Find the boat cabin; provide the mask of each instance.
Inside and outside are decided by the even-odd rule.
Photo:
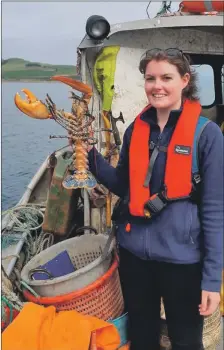
[[[145,51],[151,48],[178,48],[191,57],[193,67],[198,73],[199,94],[203,110],[203,115],[211,119],[221,126],[224,120],[224,66],[223,17],[221,13],[214,15],[198,15],[186,13],[173,13],[151,19],[140,20],[112,25],[109,33],[104,40],[95,39],[90,29],[81,42],[78,48],[78,65],[83,81],[93,87],[94,97],[91,108],[95,116],[99,116],[104,103],[104,94],[98,92],[94,81],[97,69],[102,71],[102,77],[105,83],[111,83],[111,88],[115,91],[111,100],[111,110],[114,117],[118,117],[121,111],[124,118],[124,123],[117,122],[117,127],[122,137],[125,130],[147,103],[146,97],[144,93],[144,79],[138,69],[140,58]],[[85,223],[92,225],[101,231],[104,229],[94,208],[89,216],[86,211]],[[102,139],[96,147],[102,152],[105,145]],[[102,27],[107,31],[106,24],[102,21]],[[105,65],[111,59],[110,69]],[[108,75],[113,77],[108,80]],[[116,48],[116,52],[111,51]]]

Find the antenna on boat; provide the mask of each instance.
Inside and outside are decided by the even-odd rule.
[[[155,17],[159,17],[159,16],[163,15],[168,12],[171,12],[171,5],[172,1],[162,1],[162,7],[160,11],[159,11]]]
[[[149,12],[148,14],[148,9],[151,3],[151,2],[150,0],[147,6],[146,11],[146,12],[149,19],[150,19]]]

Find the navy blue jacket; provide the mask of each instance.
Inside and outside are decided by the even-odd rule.
[[[199,145],[200,172],[202,180],[201,204],[197,205],[188,199],[170,203],[155,217],[149,220],[128,215],[123,215],[122,219],[117,222],[117,237],[119,244],[141,258],[183,264],[189,264],[203,261],[202,290],[219,292],[221,287],[221,276],[223,265],[223,192],[223,180],[224,176],[223,159],[223,136],[221,130],[214,122],[209,122],[201,134]],[[89,153],[89,160],[90,170],[102,184],[113,193],[122,198],[127,198],[129,191],[129,148],[133,127],[133,122],[125,131],[118,164],[115,169],[110,165],[94,147]],[[170,140],[181,111],[172,111],[162,134],[156,121],[156,110],[152,108],[142,114],[141,118],[151,125],[150,141],[157,143],[160,139],[160,145],[168,146]],[[150,190],[151,194],[157,193],[161,188],[164,182],[166,160],[167,154],[161,151],[156,160],[150,182]],[[131,232],[126,232],[125,228],[128,221],[131,225]]]

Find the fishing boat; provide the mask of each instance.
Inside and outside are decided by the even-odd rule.
[[[116,166],[124,132],[126,128],[147,103],[143,86],[144,82],[138,70],[138,64],[143,53],[148,49],[158,47],[164,49],[177,47],[190,56],[195,68],[205,67],[211,72],[212,86],[208,86],[214,97],[208,104],[202,93],[201,99],[204,101],[202,114],[217,123],[223,130],[224,120],[224,84],[223,1],[212,3],[210,7],[201,6],[202,1],[197,8],[191,6],[192,2],[184,1],[177,12],[171,12],[169,2],[163,2],[163,9],[153,18],[110,25],[106,19],[101,16],[91,16],[86,23],[86,34],[77,48],[77,67],[83,83],[91,87],[93,93],[90,100],[89,109],[95,118],[94,129],[103,131],[97,133],[96,147],[112,165]],[[111,213],[118,198],[98,183],[94,189],[78,188],[71,191],[61,186],[72,162],[72,148],[68,146],[55,152],[45,160],[31,181],[17,205],[4,213],[2,221],[2,271],[4,312],[3,316],[4,329],[12,320],[7,319],[9,304],[19,313],[25,301],[21,292],[21,271],[29,261],[46,250],[69,239],[91,232],[108,236],[112,229]],[[220,309],[213,315],[206,318],[203,337],[205,350],[216,350],[221,338],[221,324]],[[164,310],[161,314],[161,349],[170,349],[170,344],[166,328],[165,315]],[[222,306],[222,316],[224,311]]]

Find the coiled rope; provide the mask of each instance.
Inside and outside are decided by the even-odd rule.
[[[24,237],[25,251],[26,255],[25,262],[26,263],[34,256],[39,253],[43,250],[51,246],[54,242],[54,235],[50,233],[44,233],[42,230],[38,235],[38,230],[41,229],[42,223],[43,225],[45,206],[42,204],[27,204],[25,205],[19,205],[11,208],[2,213],[3,216],[8,214],[8,223],[12,222],[12,228],[8,229],[2,233],[2,247],[3,249],[17,242],[22,239],[22,235]],[[2,259],[6,259],[14,255],[8,256]]]
[[[16,256],[18,259],[9,278],[4,269],[3,265],[1,265],[2,289],[2,294],[1,298],[2,304],[2,314],[1,319],[6,322],[6,311],[5,307],[8,307],[10,311],[9,323],[11,323],[13,316],[13,309],[20,311],[23,307],[24,303],[20,300],[21,286],[21,272],[23,265],[27,263],[30,259],[43,250],[54,244],[54,235],[51,233],[44,233],[41,228],[44,220],[45,204],[27,204],[25,205],[19,205],[11,208],[3,212],[2,217],[7,216],[8,223],[1,236],[2,245],[2,249],[9,247],[9,246],[17,244],[20,240],[24,240],[23,248],[23,252],[22,256],[14,254],[2,257],[2,260],[8,259]],[[25,257],[25,261],[21,261],[21,258],[24,253]]]

